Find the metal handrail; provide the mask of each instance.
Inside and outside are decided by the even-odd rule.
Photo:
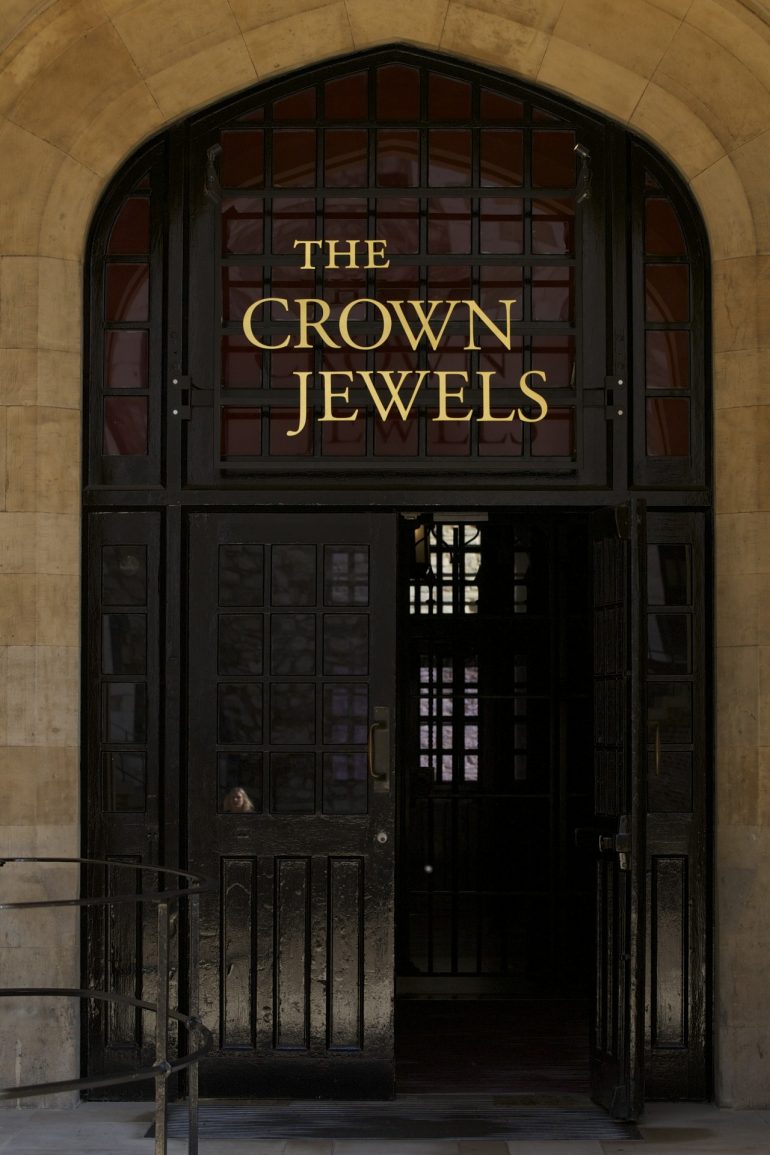
[[[189,881],[189,885],[139,893],[79,898],[8,902],[0,902],[0,910],[102,906],[123,903],[152,903],[157,905],[158,928],[157,953],[158,997],[154,1003],[117,993],[88,988],[52,987],[30,987],[0,988],[0,997],[38,996],[92,999],[133,1007],[154,1013],[156,1017],[154,1065],[128,1073],[55,1081],[0,1088],[0,1100],[12,1099],[131,1083],[155,1079],[155,1155],[167,1155],[167,1084],[169,1076],[188,1068],[188,1154],[198,1154],[199,1061],[212,1048],[212,1034],[197,1015],[199,955],[200,896],[215,889],[215,883],[193,873],[160,866],[89,858],[6,856],[0,859],[0,867],[10,863],[35,863],[122,868]],[[169,1008],[169,964],[170,906],[184,899],[188,902],[188,958],[189,962],[188,1013]],[[168,1035],[169,1019],[177,1022],[188,1031],[188,1041],[194,1039],[197,1047],[180,1058],[168,1060]]]

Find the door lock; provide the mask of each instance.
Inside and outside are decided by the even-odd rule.
[[[381,845],[385,845],[388,841],[388,834],[384,831],[379,831],[376,836],[376,841]]]
[[[619,854],[619,866],[622,871],[628,871],[630,867],[629,858],[632,846],[632,840],[629,828],[630,823],[629,815],[620,815],[617,834],[599,836],[599,852],[613,851]]]

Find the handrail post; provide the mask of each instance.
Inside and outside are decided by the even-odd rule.
[[[169,909],[167,901],[160,901],[158,905],[157,940],[157,1000],[155,1065],[156,1069],[155,1082],[155,1155],[167,1155],[167,1111],[168,1047],[169,975]]]

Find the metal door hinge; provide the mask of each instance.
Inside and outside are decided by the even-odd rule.
[[[628,399],[625,373],[605,377],[605,415],[608,420],[621,421],[627,419],[628,409]]]
[[[180,375],[172,378],[168,392],[170,404],[170,415],[173,420],[191,420],[191,407],[210,407],[213,402],[213,391],[209,389],[202,389],[193,382],[190,376]]]

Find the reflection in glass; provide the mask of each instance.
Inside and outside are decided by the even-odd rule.
[[[505,311],[500,302],[504,300],[513,300],[517,303],[511,307],[510,317],[514,320],[521,320],[523,316],[523,273],[520,266],[494,265],[480,268],[480,295],[479,302],[484,310],[494,319],[505,320]]]
[[[146,674],[146,614],[103,614],[102,649],[102,672],[109,674]]]
[[[263,582],[264,546],[255,544],[235,544],[219,546],[219,604],[223,606],[261,606],[263,602]]]
[[[453,334],[444,338],[436,351],[428,350],[427,359],[428,368],[432,374],[439,371],[450,372],[467,372],[468,364],[468,354],[464,348],[467,341],[467,335]],[[455,381],[455,388],[461,383],[459,378],[451,378],[450,383]],[[445,314],[446,310],[442,310],[441,316]],[[436,317],[440,311],[436,310]],[[484,364],[481,368],[488,368]],[[501,347],[498,341],[497,346]]]
[[[315,186],[316,134],[313,129],[274,129],[273,134],[273,182],[277,187]]]
[[[254,683],[231,683],[218,685],[218,740],[222,743],[259,743],[262,739],[262,686]]]
[[[324,218],[324,234],[326,240],[365,240],[367,233],[367,218],[368,210],[366,198],[350,197],[343,198],[327,197],[325,201]]]
[[[329,814],[364,814],[367,810],[367,755],[363,752],[330,752],[323,755],[323,812]]]
[[[519,421],[506,422],[502,423],[479,423],[479,440],[478,451],[480,456],[519,456],[522,452],[522,427]],[[493,407],[489,410],[492,416],[502,419],[510,413],[511,408],[497,408]]]
[[[646,265],[645,270],[646,302],[646,320],[654,322],[683,322],[689,320],[689,269],[687,265]]]
[[[430,120],[467,120],[471,113],[471,87],[469,82],[440,74],[431,72],[428,79],[428,115]]]
[[[681,330],[655,330],[646,332],[646,389],[689,389],[689,332]]]
[[[555,131],[539,129],[532,132],[532,183],[537,187],[574,188],[576,171],[574,147],[575,137],[573,132]]]
[[[222,266],[222,307],[224,319],[230,321],[241,321],[248,307],[262,297],[262,275],[261,268],[257,266]]]
[[[563,266],[539,266],[534,269],[532,287],[532,319],[540,321],[550,321],[555,320],[572,321],[574,306],[574,268]]]
[[[272,551],[272,578],[271,585],[273,606],[312,606],[316,604],[316,547],[312,545],[291,544],[289,545],[274,545]]]
[[[261,414],[258,408],[240,408],[226,406],[221,409],[221,452],[223,457],[253,456],[261,454]]]
[[[148,420],[148,400],[146,396],[127,396],[123,397],[104,397],[103,453],[108,456],[138,456],[147,454]]]
[[[648,672],[655,674],[686,674],[691,672],[691,621],[689,615],[676,613],[668,614],[648,614]]]
[[[368,134],[365,129],[326,129],[325,134],[325,178],[327,186],[338,187],[361,187],[367,185]]]
[[[471,130],[455,129],[431,129],[429,133],[429,157],[428,176],[430,186],[454,186],[471,184]]]
[[[324,89],[324,109],[326,120],[357,120],[366,119],[368,110],[368,80],[367,73],[362,72],[326,81]]]
[[[481,116],[482,120],[510,123],[519,123],[523,118],[523,106],[521,102],[505,96],[494,90],[482,89],[481,94]]]
[[[227,752],[217,754],[218,789],[219,810],[228,813],[248,813],[261,810],[262,801],[262,754],[257,752]],[[246,798],[235,796],[238,791]]]
[[[338,316],[343,306],[366,297],[366,269],[356,269],[340,268],[338,269],[325,269],[323,275],[323,297],[331,307],[333,317]],[[365,319],[365,306],[356,305],[348,315],[351,322]],[[324,349],[324,358],[334,355]]]
[[[109,322],[140,322],[149,320],[149,265],[145,263],[141,264],[123,264],[109,263],[105,272],[105,319]]]
[[[532,336],[531,349],[531,367],[546,373],[546,382],[540,382],[538,389],[543,388],[575,388],[575,338],[571,336],[543,336],[538,334]]]
[[[261,198],[241,197],[223,199],[221,206],[222,238],[222,252],[227,255],[232,254],[260,254],[263,250],[263,202]]]
[[[530,425],[531,443],[531,452],[533,456],[571,457],[575,453],[574,407],[556,409],[550,407],[545,419]]]
[[[222,376],[221,380],[223,389],[255,389],[261,387],[262,352],[244,337],[229,335],[221,337]]]
[[[507,392],[494,398],[502,405],[508,404],[508,412],[522,401],[522,396],[518,389],[518,384],[523,368],[522,338],[513,338],[511,342],[512,348],[509,352],[500,342],[491,337],[483,337],[478,341],[481,348],[479,356],[479,370],[495,373],[490,383],[493,390],[507,389]]]
[[[297,372],[313,372],[314,362],[314,353],[313,349],[307,350],[286,349],[272,352],[270,356],[269,384],[271,388],[289,388],[296,389],[298,380],[294,375]]]
[[[324,601],[327,606],[366,606],[369,600],[369,551],[367,546],[338,546],[326,545],[324,549]]]
[[[219,167],[220,181],[223,188],[251,188],[261,186],[264,181],[264,134],[262,129],[253,129],[245,131],[223,131],[220,136],[222,150]]]
[[[110,389],[142,389],[148,386],[148,357],[149,335],[146,330],[106,332],[105,337],[106,341],[105,354],[105,388]]]
[[[316,114],[316,90],[314,86],[291,94],[275,101],[273,105],[273,119],[277,121],[296,120],[315,120]]]
[[[670,744],[687,744],[693,741],[693,716],[692,687],[689,683],[675,682],[650,682],[647,689],[647,711],[648,723],[647,742],[652,745],[657,741]]]
[[[419,116],[420,73],[416,68],[398,64],[381,66],[377,71],[377,120],[416,120]]]
[[[225,676],[248,675],[260,675],[263,670],[263,634],[264,626],[262,614],[220,614],[218,624],[218,673]]]
[[[271,619],[271,673],[284,676],[291,675],[315,675],[315,616],[311,614],[272,614]]]
[[[689,432],[690,416],[690,400],[679,398],[653,397],[646,400],[646,443],[647,455],[655,457],[688,457],[690,442]]]
[[[428,216],[428,248],[430,253],[469,253],[471,248],[471,233],[470,200],[463,198],[441,197],[432,196],[429,201]]]
[[[387,243],[389,253],[416,253],[419,248],[419,201],[414,198],[382,198],[377,201],[377,237]],[[401,267],[391,265],[391,271]]]
[[[148,197],[128,197],[124,203],[111,230],[107,251],[111,254],[130,255],[148,253],[150,245],[150,202]]]
[[[104,810],[112,812],[123,812],[144,813],[146,805],[146,754],[139,752],[124,752],[107,752],[103,757],[104,779]]]
[[[104,685],[105,725],[105,738],[108,743],[144,743],[147,738],[147,688],[145,683],[111,682]]]
[[[574,200],[552,198],[547,200],[533,200],[532,205],[532,252],[537,255],[570,255],[574,253],[575,240],[574,235]]]
[[[315,755],[309,751],[295,753],[273,753],[270,757],[271,812],[279,814],[313,813],[315,809]]]
[[[221,808],[223,812],[234,813],[247,813],[254,812],[255,807],[251,797],[245,789],[239,785],[227,792],[223,799]]]
[[[315,685],[307,683],[274,683],[271,688],[270,719],[270,741],[275,744],[314,744],[316,735],[315,712]]]
[[[645,254],[656,256],[687,256],[687,251],[683,233],[676,213],[670,201],[664,198],[651,197],[646,200],[645,211]]]
[[[485,197],[480,200],[481,219],[480,230],[480,248],[482,253],[521,253],[523,249],[523,230],[522,201],[518,199]]]
[[[327,456],[363,456],[366,452],[366,417],[359,415],[354,421],[335,422],[324,426],[322,434],[322,455]],[[354,410],[339,409],[336,414],[341,417],[353,416]]]
[[[650,544],[647,551],[648,564],[647,579],[648,605],[689,605],[692,599],[691,586],[691,550],[688,544]]]
[[[374,421],[374,451],[376,456],[405,456],[409,457],[417,455],[419,444],[419,426],[417,417],[411,416],[405,421],[392,419],[385,422],[376,417]]]
[[[382,187],[413,187],[419,185],[419,134],[417,130],[405,129],[378,129],[377,134],[377,184]]]
[[[439,422],[435,420],[437,412],[429,412],[426,424],[427,453],[432,456],[466,456],[470,453],[471,439],[471,431],[470,422]],[[458,401],[458,412],[467,412],[467,406],[460,410]],[[447,411],[451,411],[451,404]]]
[[[481,185],[486,186],[517,186],[523,184],[523,133],[519,130],[493,129],[481,129],[480,137]]]
[[[297,429],[299,424],[299,412],[295,409],[275,409],[270,412],[270,456],[311,456],[313,451],[313,426],[309,420],[303,429],[297,436],[289,436],[290,432]]]
[[[146,545],[110,545],[102,547],[102,601],[104,606],[142,605],[146,603],[147,573]]]
[[[324,675],[360,675],[368,673],[369,659],[368,616],[364,614],[324,614]]]
[[[296,253],[294,246],[294,239],[307,240],[314,239],[316,235],[315,218],[315,201],[310,199],[297,199],[293,197],[276,197],[272,200],[272,253]]]
[[[362,744],[367,741],[368,723],[368,688],[366,684],[337,683],[326,683],[323,692],[323,742],[327,744]]]

